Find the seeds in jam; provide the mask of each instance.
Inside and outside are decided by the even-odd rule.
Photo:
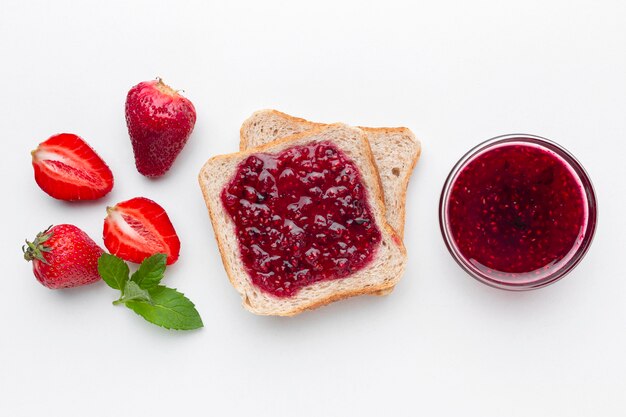
[[[276,154],[254,154],[241,162],[235,175],[221,193],[222,203],[235,224],[241,257],[254,285],[278,297],[287,297],[296,294],[301,288],[319,281],[342,278],[364,267],[371,261],[381,239],[381,233],[374,221],[367,199],[366,191],[356,166],[345,154],[328,141],[310,145],[293,147]]]
[[[578,245],[583,234],[586,220],[586,204],[580,182],[562,159],[544,148],[525,144],[513,143],[491,149],[471,160],[460,172],[452,187],[447,210],[450,229],[457,248],[464,257],[485,272],[497,275],[506,274],[522,278],[531,272],[534,276],[546,276],[561,265]]]

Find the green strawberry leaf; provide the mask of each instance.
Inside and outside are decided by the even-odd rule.
[[[114,289],[122,290],[129,278],[129,267],[123,260],[113,255],[103,253],[98,260],[98,272],[107,285]]]
[[[131,280],[135,282],[140,287],[146,290],[157,286],[163,277],[166,267],[166,263],[167,255],[159,253],[151,256],[145,259],[144,260],[136,272],[132,274]]]
[[[169,329],[182,330],[189,330],[204,327],[201,318],[193,303],[181,293],[173,289],[158,285],[149,290],[151,302],[132,300],[125,302],[126,306],[149,322]]]

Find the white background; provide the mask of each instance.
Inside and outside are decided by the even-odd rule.
[[[0,416],[210,415],[307,416],[353,415],[366,416],[626,416],[626,277],[624,273],[626,218],[624,193],[626,122],[626,2],[617,1],[336,1],[164,1],[34,2],[3,0],[0,4],[0,117],[2,193],[0,335]],[[195,175],[209,156],[237,151],[239,126],[255,109],[272,108],[318,121],[380,126],[408,125],[422,141],[423,153],[410,184],[407,205],[406,244],[410,257],[405,277],[391,296],[353,298],[291,319],[256,317],[243,309],[223,270]],[[580,158],[595,183],[600,205],[599,229],[588,256],[569,277],[550,287],[533,292],[513,293],[492,289],[471,279],[451,260],[439,235],[437,209],[440,188],[451,166],[471,146],[493,136],[517,132],[537,134],[556,140]],[[48,225],[69,222],[83,228],[100,244],[105,207],[141,194],[165,206],[182,240],[181,259],[168,270],[166,283],[182,290],[196,303],[206,328],[178,334],[150,325],[129,310],[111,305],[117,294],[102,283],[79,289],[52,292],[37,283],[20,252],[22,241]],[[188,144],[167,177],[151,182],[136,172],[124,119],[124,99],[130,86],[158,75],[192,99],[199,119]],[[28,152],[52,134],[63,131],[79,133],[97,150],[115,172],[115,190],[101,201],[73,205],[53,200],[36,188]]]

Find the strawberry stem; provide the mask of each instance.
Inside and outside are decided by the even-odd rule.
[[[43,244],[50,239],[53,234],[50,230],[52,228],[52,224],[44,231],[37,234],[36,238],[31,242],[25,239],[26,245],[22,246],[23,255],[25,260],[28,261],[38,260],[45,264],[49,264],[48,263],[43,254],[51,251],[51,248]]]
[[[157,77],[157,82],[155,87],[162,93],[170,96],[174,97],[178,95],[178,92],[163,82],[163,80],[159,77]]]

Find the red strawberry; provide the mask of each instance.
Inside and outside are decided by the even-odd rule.
[[[117,204],[116,206],[107,208],[107,217],[105,218],[103,236],[105,245],[110,253],[130,262],[140,263],[147,257],[157,253],[163,253],[167,255],[167,265],[172,264],[178,260],[180,249],[180,241],[172,224],[165,210],[158,203],[143,197],[138,197]]]
[[[137,170],[146,177],[158,177],[168,171],[188,140],[196,121],[196,114],[194,106],[190,101],[168,86],[160,78],[154,81],[142,82],[130,89],[127,96],[125,110],[127,125],[134,153]]]
[[[44,192],[55,198],[63,200],[94,200],[102,197],[111,191],[114,182],[112,172],[106,164],[86,142],[76,134],[62,133],[51,137],[39,145],[36,150],[32,151],[32,162],[36,182]]]
[[[75,287],[92,283],[100,279],[97,268],[99,257],[105,252],[84,232],[75,226],[67,224],[52,226],[43,232],[39,233],[32,242],[27,241],[23,249],[25,260],[33,262],[33,272],[38,281],[45,286],[52,289]]]

